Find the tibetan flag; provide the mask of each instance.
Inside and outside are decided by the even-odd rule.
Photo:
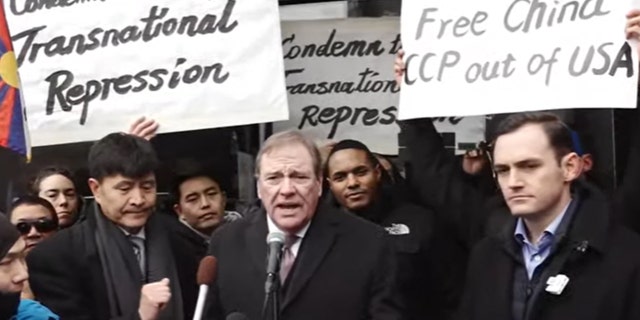
[[[29,162],[31,155],[30,144],[26,120],[26,116],[18,72],[18,66],[11,39],[4,10],[4,4],[0,0],[0,147],[4,147],[14,151],[26,157]]]

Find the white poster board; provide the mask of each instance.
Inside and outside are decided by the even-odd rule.
[[[345,1],[333,1],[283,5],[279,7],[280,17],[281,21],[287,21],[331,19],[338,19],[347,18],[348,14],[348,1],[344,0]]]
[[[402,11],[402,31],[407,69],[401,100],[399,118],[403,119],[433,116],[472,115],[552,109],[585,108],[635,108],[636,100],[638,63],[634,52],[625,42],[625,15],[630,6],[626,1],[612,0],[533,1],[509,0],[478,1],[472,0],[404,0]],[[423,108],[425,99],[433,107]]]
[[[47,6],[39,6],[33,1],[5,1],[5,10],[19,63],[33,145],[38,146],[99,139],[107,133],[126,130],[135,119],[143,115],[156,119],[161,125],[160,132],[169,132],[238,125],[287,119],[288,113],[284,81],[277,0],[235,1],[110,0],[106,1],[88,1],[48,2]]]
[[[357,18],[317,21],[286,21],[282,23],[282,35],[290,116],[290,120],[274,123],[274,131],[301,129],[320,143],[345,139],[354,139],[362,141],[374,152],[392,155],[398,154],[398,138],[399,128],[397,124],[398,88],[394,82],[393,67],[395,55],[401,44],[399,32],[400,22],[398,17],[383,18]],[[441,133],[455,133],[455,146],[478,142],[484,138],[485,117],[465,117],[461,118],[440,118],[434,122]],[[426,99],[423,107],[429,106]]]

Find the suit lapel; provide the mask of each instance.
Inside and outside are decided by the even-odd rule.
[[[484,315],[494,319],[511,319],[513,311],[512,307],[514,284],[514,275],[516,264],[524,264],[520,249],[514,239],[513,233],[516,225],[516,219],[511,218],[511,221],[505,221],[501,231],[498,235],[491,237],[494,246],[498,247],[501,253],[494,257],[490,267],[490,276],[486,278],[490,282],[486,284],[485,291],[487,295],[482,301],[488,305],[485,310],[491,310],[489,315]]]
[[[338,234],[338,227],[339,223],[333,218],[336,213],[334,210],[318,210],[303,240],[295,265],[291,280],[282,305],[283,310],[290,304],[291,304],[308,282],[332,247]]]
[[[491,266],[493,274],[493,290],[491,287],[487,287],[487,293],[493,297],[484,301],[492,305],[485,310],[492,310],[492,316],[496,319],[512,319],[512,313],[513,287],[513,277],[516,261],[506,252],[498,257],[500,261],[496,261],[495,265]]]
[[[266,239],[268,232],[268,228],[266,220],[266,213],[263,211],[255,214],[249,226],[245,232],[245,241],[250,254],[252,263],[259,273],[261,274],[266,272],[266,267],[268,247],[266,243]]]

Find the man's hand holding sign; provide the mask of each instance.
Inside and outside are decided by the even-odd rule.
[[[633,9],[627,13],[627,22],[625,31],[627,39],[636,49],[636,55],[640,50],[640,9]]]

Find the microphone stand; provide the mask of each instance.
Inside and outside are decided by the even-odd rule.
[[[280,320],[280,289],[281,283],[279,275],[279,271],[281,256],[279,252],[278,257],[277,267],[274,273],[268,273],[265,285],[265,299],[263,304],[262,317],[263,320]],[[271,307],[271,317],[268,316],[269,307]]]
[[[270,320],[279,320],[280,318],[280,280],[277,274],[273,283],[272,289],[267,294],[267,299],[271,301],[272,315]],[[264,319],[267,320],[269,319]]]

